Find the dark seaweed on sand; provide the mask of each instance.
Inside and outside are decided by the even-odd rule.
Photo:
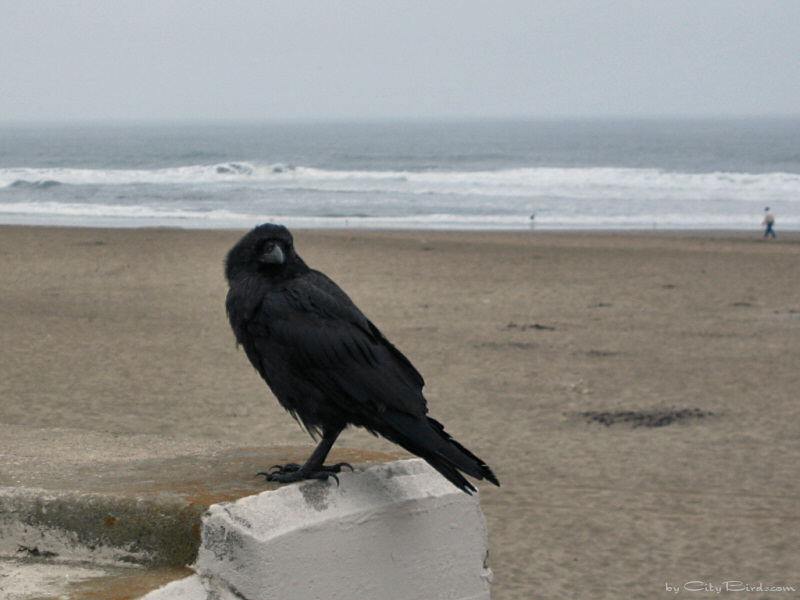
[[[582,412],[581,416],[591,423],[595,422],[608,426],[623,423],[631,424],[633,428],[642,427],[652,428],[666,426],[681,421],[712,416],[713,413],[696,408],[672,409],[668,409],[645,411],[590,411]]]

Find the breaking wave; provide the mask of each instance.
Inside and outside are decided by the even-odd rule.
[[[446,194],[510,197],[559,197],[575,199],[621,198],[656,199],[722,199],[763,201],[765,197],[775,200],[800,201],[800,175],[780,172],[755,174],[745,173],[689,173],[669,172],[656,169],[608,168],[525,168],[491,171],[397,171],[329,170],[310,167],[295,167],[283,164],[257,165],[246,162],[229,162],[213,165],[199,165],[147,170],[107,170],[64,168],[0,168],[0,187],[46,189],[60,185],[113,186],[117,185],[214,186],[234,184],[263,190],[310,191],[330,193],[413,194],[421,195]]]
[[[275,163],[234,162],[149,169],[0,168],[0,214],[4,222],[51,222],[98,223],[104,221],[123,226],[132,222],[200,227],[243,226],[270,219],[312,227],[349,226],[486,229],[559,228],[692,228],[748,228],[760,222],[759,214],[765,204],[781,205],[780,226],[800,228],[800,173],[684,173],[653,169],[619,168],[551,168],[537,167],[479,171],[434,170],[339,170]]]

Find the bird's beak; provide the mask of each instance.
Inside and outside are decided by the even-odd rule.
[[[259,259],[261,263],[274,264],[283,264],[285,260],[285,256],[280,246],[276,244],[262,253]]]

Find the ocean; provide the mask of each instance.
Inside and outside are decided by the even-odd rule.
[[[776,214],[776,230],[800,230],[800,118],[775,119],[389,122],[88,125],[0,125],[0,223],[128,227],[167,226],[194,228],[249,227],[267,220],[301,228],[352,227],[483,230],[586,230],[699,229],[759,230],[766,205]]]

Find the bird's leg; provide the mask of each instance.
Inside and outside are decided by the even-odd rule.
[[[324,466],[324,461],[342,429],[331,432],[326,432],[320,442],[307,461],[302,465],[295,463],[273,466],[269,472],[261,472],[256,475],[264,475],[267,481],[274,481],[284,483],[294,482],[307,479],[318,479],[325,480],[332,476],[338,482],[338,477],[334,474],[341,471],[344,466],[354,470],[350,464],[345,462]]]

